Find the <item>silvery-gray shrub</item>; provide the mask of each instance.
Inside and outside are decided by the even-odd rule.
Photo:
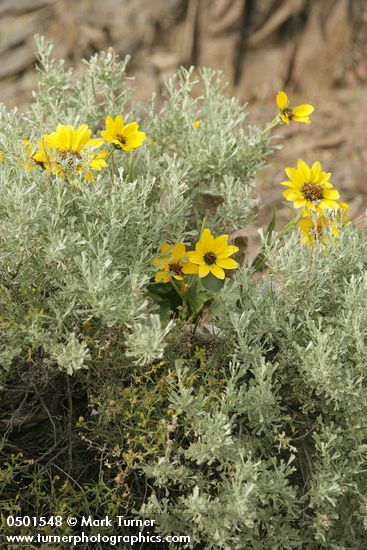
[[[247,127],[245,108],[224,93],[220,74],[205,69],[197,77],[193,70],[181,69],[167,82],[163,98],[154,98],[146,105],[135,105],[124,62],[120,62],[112,51],[96,55],[85,66],[85,72],[78,76],[51,57],[51,47],[39,38],[39,89],[26,112],[0,108],[0,189],[0,353],[2,402],[13,401],[13,385],[36,376],[45,387],[59,373],[81,385],[89,399],[88,435],[82,434],[98,457],[99,470],[79,496],[77,483],[68,497],[45,490],[41,497],[53,499],[52,506],[92,505],[99,514],[125,506],[111,462],[126,445],[130,411],[118,402],[128,389],[139,414],[147,414],[151,431],[163,424],[168,437],[146,453],[143,464],[131,465],[134,511],[156,520],[158,532],[191,535],[190,548],[241,550],[291,549],[358,550],[365,546],[367,522],[366,461],[367,456],[366,345],[367,321],[366,234],[349,226],[331,246],[303,247],[296,232],[279,242],[275,234],[263,244],[268,270],[257,282],[250,267],[241,268],[225,285],[211,305],[210,329],[205,340],[180,321],[161,320],[147,289],[154,274],[152,259],[163,242],[198,236],[204,215],[208,226],[216,232],[244,227],[253,217],[256,174],[269,150],[267,139],[258,128]],[[137,119],[149,138],[135,156],[133,179],[129,177],[129,155],[115,153],[116,175],[105,169],[88,183],[77,175],[72,183],[40,170],[25,171],[22,139],[35,140],[60,124],[88,124],[98,136],[107,114],[114,116],[121,113],[129,120]],[[60,409],[51,421],[62,427],[60,439],[71,429],[70,414]],[[8,509],[19,505],[13,485],[2,497]],[[22,507],[31,507],[34,513],[42,499],[25,499]],[[8,461],[1,481],[6,485],[11,478]],[[42,487],[36,474],[32,495]],[[50,477],[45,464],[46,488]],[[192,121],[202,121],[197,129]],[[146,428],[144,438],[152,437]]]

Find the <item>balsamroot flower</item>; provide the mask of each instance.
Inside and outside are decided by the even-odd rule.
[[[276,101],[277,105],[280,110],[280,118],[285,124],[289,124],[291,120],[304,123],[308,125],[310,122],[309,115],[314,111],[314,107],[308,104],[304,104],[294,107],[293,108],[289,106],[289,102],[287,94],[283,91],[281,91],[277,94]]]
[[[139,126],[137,122],[132,122],[124,125],[123,117],[119,115],[113,120],[109,114],[106,118],[106,129],[100,133],[105,141],[113,144],[118,149],[122,149],[126,151],[133,150],[141,146],[145,138],[145,133],[140,131],[139,130]]]
[[[225,273],[224,269],[235,269],[239,267],[238,263],[233,259],[229,257],[240,249],[236,246],[228,244],[228,235],[224,234],[216,238],[211,233],[209,229],[204,229],[199,240],[196,245],[195,250],[187,253],[189,261],[198,266],[198,274],[201,279],[211,273],[219,279],[225,279]]]
[[[338,206],[337,200],[339,197],[339,192],[333,188],[332,183],[328,181],[332,174],[323,172],[320,162],[315,162],[311,168],[302,160],[298,160],[297,168],[287,167],[285,171],[290,180],[280,184],[290,188],[282,193],[286,199],[294,203],[294,208],[304,208],[304,215],[308,215],[308,210],[314,211],[318,209],[321,211],[326,208],[333,208]]]
[[[336,222],[329,219],[322,214],[304,217],[299,223],[299,228],[302,233],[301,243],[308,245],[314,245],[319,243],[325,244],[331,235],[334,239],[339,233],[339,231]]]
[[[153,263],[159,270],[155,277],[156,282],[168,283],[173,279],[183,281],[183,274],[198,274],[198,267],[188,261],[185,244],[182,242],[178,242],[172,247],[170,244],[166,243],[161,247],[160,252],[161,257],[153,259]]]
[[[85,123],[75,130],[71,125],[58,125],[55,131],[50,134],[45,134],[41,140],[38,140],[38,149],[32,156],[33,160],[44,165],[47,171],[63,176],[72,174],[73,170],[80,172],[85,171],[85,177],[88,181],[93,178],[89,168],[93,170],[100,170],[107,167],[106,158],[108,153],[104,150],[96,151],[103,143],[102,138],[91,139],[91,131]]]

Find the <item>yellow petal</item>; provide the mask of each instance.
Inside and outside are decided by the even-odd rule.
[[[312,219],[309,217],[307,217],[300,220],[299,225],[300,230],[306,233],[309,233],[314,224],[313,223]]]
[[[301,172],[297,169],[290,167],[288,167],[284,170],[291,181],[297,184],[297,186],[303,185],[305,181],[303,173]]]
[[[107,142],[112,143],[114,142],[114,136],[108,131],[101,131],[101,135],[103,139]]]
[[[190,262],[187,263],[182,266],[182,273],[187,274],[198,274],[199,267],[196,265]]]
[[[337,207],[337,202],[334,200],[325,198],[321,200],[318,208],[321,210],[328,209],[332,209]]]
[[[301,159],[299,159],[298,162],[297,166],[298,170],[302,175],[304,183],[305,182],[309,182],[310,180],[310,174],[311,172],[309,166]]]
[[[197,252],[189,252],[188,251],[187,256],[190,262],[199,265],[204,265],[205,263],[203,256],[203,255]]]
[[[73,137],[73,139],[71,145],[73,150],[79,150],[83,145],[85,146],[90,139],[91,135],[91,131],[85,123],[78,128]]]
[[[128,148],[133,149],[140,147],[145,138],[145,136],[144,132],[137,132],[129,136],[126,136],[125,133],[123,134],[127,142],[125,147],[130,147]]]
[[[287,115],[283,114],[281,114],[280,117],[283,122],[288,125],[289,125],[290,121],[289,122],[289,117]]]
[[[316,161],[312,166],[310,176],[310,181],[314,183],[320,182],[319,181],[322,174],[322,168],[320,162]]]
[[[346,211],[350,210],[349,209],[349,204],[345,202],[339,201],[338,203],[338,207]]]
[[[172,250],[172,256],[174,261],[176,262],[180,260],[185,256],[186,252],[185,244],[183,242],[179,242],[177,243],[176,243]]]
[[[238,251],[239,249],[240,248],[234,245],[228,245],[226,249],[221,252],[222,253],[217,254],[217,259],[222,259],[227,258]]]
[[[323,192],[323,197],[327,199],[330,199],[335,200],[341,197],[338,191],[334,189],[325,189]]]
[[[55,138],[56,138],[57,146],[61,149],[69,149],[70,147],[70,131],[68,127],[64,125],[58,125]]]
[[[160,272],[155,275],[155,281],[158,282],[167,283],[171,281],[171,276],[163,272]]]
[[[138,129],[139,127],[137,122],[132,122],[124,126],[123,131],[124,136],[130,136],[130,135],[138,132]]]
[[[303,104],[293,108],[293,112],[295,116],[302,117],[307,117],[314,111],[314,107],[311,105],[307,104]]]
[[[93,148],[97,148],[103,145],[103,141],[105,141],[101,138],[93,138],[95,139],[90,139],[87,144],[87,146],[92,146]]]
[[[109,133],[112,134],[114,133],[114,122],[111,116],[109,114],[106,118],[106,128]]]
[[[114,122],[114,133],[117,134],[122,134],[123,132],[124,123],[123,118],[121,115],[117,115]]]
[[[205,229],[204,229],[200,237],[200,239],[196,246],[196,251],[204,254],[210,251],[213,251],[214,243],[214,238],[209,229],[207,228]]]
[[[294,200],[294,207],[297,208],[301,208],[308,204],[306,200],[304,199],[298,199]],[[313,204],[312,206],[314,206]]]
[[[304,123],[307,125],[311,124],[309,123],[311,122],[309,117],[302,117],[295,115],[293,116],[293,120],[297,122]]]
[[[284,110],[287,107],[288,103],[288,98],[287,94],[283,91],[281,91],[277,94],[276,99],[276,103],[280,110]]]
[[[206,264],[204,264],[199,266],[198,273],[199,277],[202,278],[208,275],[208,274],[210,270],[208,265]]]
[[[296,200],[295,199],[298,195],[297,196],[297,191],[293,189],[288,189],[283,192],[283,197],[290,201]]]
[[[216,238],[215,237],[213,251],[216,255],[221,253],[228,245],[228,236],[227,234],[223,234]]]
[[[160,251],[161,254],[163,254],[167,253],[170,248],[170,244],[168,243],[164,243],[161,248]]]
[[[212,274],[219,279],[223,280],[225,277],[225,273],[223,269],[217,265],[216,264],[212,264],[214,265],[209,266],[209,268]]]
[[[89,162],[89,166],[95,170],[100,170],[108,166],[106,162],[103,158],[98,158],[93,159]]]
[[[221,259],[217,258],[216,263],[219,267],[226,269],[235,269],[239,267],[239,265],[234,259],[230,258]]]

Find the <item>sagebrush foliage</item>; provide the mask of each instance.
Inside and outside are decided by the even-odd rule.
[[[223,382],[216,392],[196,384],[192,368],[184,362],[176,363],[176,381],[171,385],[170,410],[177,418],[177,444],[168,455],[143,468],[148,476],[155,481],[155,490],[143,508],[147,515],[159,515],[162,532],[174,529],[192,533],[196,542],[205,541],[206,548],[302,548],[361,549],[365,538],[366,488],[366,356],[367,318],[366,269],[367,265],[366,236],[349,227],[335,246],[328,248],[300,248],[295,234],[282,248],[276,243],[266,251],[271,272],[258,283],[253,282],[250,270],[241,270],[234,282],[228,282],[218,297],[215,309],[216,322],[223,338],[220,359],[216,364],[215,376]]]
[[[189,243],[198,235],[205,215],[212,231],[231,231],[253,220],[256,174],[270,151],[267,133],[247,126],[245,109],[225,94],[219,73],[205,70],[198,77],[183,68],[167,82],[163,100],[155,98],[147,106],[134,104],[132,88],[126,78],[126,65],[110,51],[92,58],[79,78],[51,58],[51,47],[40,40],[40,86],[26,114],[0,108],[0,146],[4,159],[0,162],[0,288],[1,442],[0,504],[4,514],[91,513],[95,517],[139,514],[156,520],[158,532],[191,535],[190,548],[235,549],[295,549],[356,550],[363,547],[367,526],[366,458],[367,404],[366,392],[367,276],[366,236],[348,225],[333,244],[303,247],[296,232],[280,241],[275,234],[263,241],[268,271],[256,282],[251,267],[242,267],[222,288],[206,313],[206,322],[161,316],[154,299],[152,259],[165,241]],[[138,120],[149,139],[135,155],[132,179],[129,154],[115,155],[116,173],[107,168],[88,183],[77,173],[72,182],[38,169],[25,170],[24,137],[35,143],[39,135],[61,124],[88,124],[98,136],[107,115],[121,114]]]

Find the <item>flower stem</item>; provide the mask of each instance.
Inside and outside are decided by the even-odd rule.
[[[263,136],[269,133],[270,131],[271,130],[283,122],[281,120],[278,114],[271,122],[267,124],[260,134],[260,136]]]
[[[278,234],[278,239],[282,238],[294,228],[302,218],[302,212],[296,216],[281,229]]]
[[[112,150],[111,158],[112,164],[112,178],[114,178],[115,174],[115,163],[114,154],[114,150]]]
[[[200,232],[200,236],[201,235],[205,228],[206,220],[206,215],[203,219],[201,228]]]
[[[105,159],[106,163],[108,160],[111,156],[114,151],[114,148],[112,147],[109,152],[106,158]]]
[[[180,287],[172,277],[171,282],[171,283],[173,287],[179,296],[183,299],[184,299],[184,294],[181,289]]]
[[[131,153],[130,157],[129,168],[129,180],[130,182],[133,181],[134,171],[134,153]]]

